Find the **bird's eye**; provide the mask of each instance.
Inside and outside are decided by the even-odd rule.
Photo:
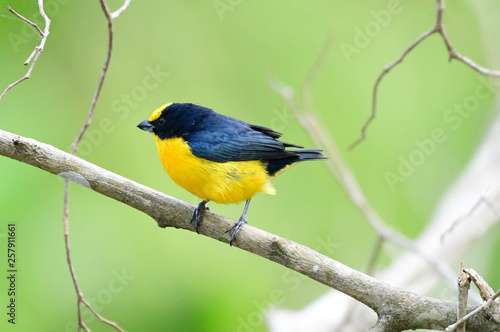
[[[158,121],[159,126],[163,126],[165,124],[166,120],[163,118],[159,118]]]

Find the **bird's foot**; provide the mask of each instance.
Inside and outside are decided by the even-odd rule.
[[[209,209],[206,205],[207,201],[203,201],[198,204],[198,205],[193,211],[191,217],[191,221],[189,222],[193,223],[194,221],[195,228],[198,234],[199,232],[199,227],[205,210],[209,210]]]
[[[229,243],[231,247],[234,240],[235,240],[237,236],[241,229],[242,229],[243,225],[247,224],[247,222],[246,218],[242,216],[243,217],[240,217],[238,221],[233,224],[230,228],[225,231],[225,233],[232,231],[232,232]]]

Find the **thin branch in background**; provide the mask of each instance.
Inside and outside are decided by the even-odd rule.
[[[379,74],[373,87],[372,107],[370,116],[365,122],[361,130],[361,135],[349,147],[350,150],[366,139],[366,133],[369,126],[375,118],[377,113],[377,104],[378,92],[380,83],[387,73],[403,61],[406,56],[418,45],[428,37],[436,33],[440,35],[447,49],[449,60],[455,59],[463,63],[477,72],[482,75],[498,78],[500,78],[500,71],[496,70],[492,70],[481,66],[458,52],[452,45],[448,37],[444,26],[443,17],[445,6],[444,0],[437,0],[437,11],[435,24],[431,29],[424,33],[408,47],[403,52],[400,56],[389,65],[384,67],[383,71]]]
[[[302,101],[305,110],[309,111],[313,111],[313,86],[322,70],[326,64],[326,61],[333,45],[333,41],[331,36],[328,36],[321,50],[317,57],[315,62],[304,80],[302,87]]]
[[[41,30],[37,24],[24,17],[18,13],[14,10],[13,10],[11,6],[8,6],[8,10],[20,19],[25,22],[32,26],[39,32],[40,36],[44,37],[44,32]]]
[[[485,197],[487,188],[484,193],[480,197],[468,212],[462,216],[456,219],[445,232],[444,231],[440,238],[441,243],[443,243],[448,235],[450,235],[455,229],[457,227],[464,221],[472,217],[472,216],[479,208],[483,203],[487,206],[500,218],[497,208],[494,203],[489,200],[486,196]]]
[[[41,41],[39,45],[35,47],[33,51],[28,58],[24,63],[25,67],[31,63],[31,64],[26,74],[22,77],[16,81],[8,85],[6,89],[2,93],[0,96],[0,100],[4,97],[7,92],[12,88],[23,81],[29,79],[39,56],[43,50],[48,36],[49,36],[50,32],[49,30],[51,21],[45,13],[44,8],[43,0],[38,0],[39,11],[45,22],[45,27],[43,32],[37,24],[27,19],[15,11],[8,5],[8,10],[21,20],[32,26],[37,30],[41,37]]]
[[[380,254],[382,250],[383,245],[386,239],[378,234],[376,241],[369,260],[367,265],[366,272],[369,275],[373,275],[375,270],[376,263]]]
[[[81,303],[85,304],[90,311],[102,322],[106,324],[111,326],[117,330],[121,332],[125,332],[117,323],[109,320],[105,318],[96,311],[87,300],[85,300],[82,295],[81,301],[80,299],[79,304],[79,318],[81,315]],[[82,325],[85,326],[85,324]]]
[[[114,12],[112,12],[110,16],[111,18],[111,20],[113,20],[120,16],[129,6],[131,2],[131,0],[125,0],[124,4],[118,9]],[[109,13],[109,10],[108,11]]]
[[[119,8],[116,12],[111,12],[109,9],[105,0],[99,0],[101,5],[102,10],[106,18],[108,26],[108,48],[106,58],[102,68],[101,74],[96,88],[94,93],[93,98],[86,120],[83,125],[80,131],[74,141],[71,147],[71,152],[74,156],[78,148],[80,142],[88,127],[90,126],[96,105],[104,82],[109,65],[112,53],[113,45],[114,34],[113,27],[113,20],[115,19],[128,8],[131,0],[126,0],[123,6]]]
[[[450,284],[455,284],[456,277],[450,267],[445,264],[416,246],[413,241],[389,227],[382,219],[376,210],[372,207],[361,188],[354,174],[347,163],[344,159],[334,139],[329,133],[320,120],[313,108],[311,98],[307,97],[312,95],[312,87],[317,76],[326,60],[328,53],[330,42],[328,38],[325,44],[307,76],[302,89],[307,91],[302,91],[303,98],[308,103],[301,108],[296,100],[293,88],[275,79],[271,81],[271,87],[279,94],[283,97],[288,108],[292,111],[311,138],[316,146],[324,150],[329,159],[326,160],[326,164],[335,179],[340,183],[342,188],[363,215],[370,225],[383,240],[388,240],[407,250],[416,254],[425,261],[450,282]]]
[[[371,113],[369,117],[364,124],[361,130],[361,136],[348,147],[348,149],[352,149],[356,146],[366,138],[366,132],[368,127],[375,118],[377,113],[377,108],[378,94],[379,86],[383,78],[395,67],[402,62],[409,53],[419,44],[424,40],[431,35],[437,31],[433,28],[423,34],[415,41],[395,60],[390,64],[384,67],[383,71],[378,76],[374,85],[372,95],[372,106]]]
[[[113,20],[120,16],[126,10],[130,4],[131,0],[125,0],[124,4],[115,12],[110,11],[105,0],[99,0],[108,25],[108,47],[106,56],[98,83],[93,96],[92,102],[85,121],[82,127],[71,146],[71,154],[75,155],[82,138],[91,123],[95,108],[109,67],[113,46]],[[64,211],[63,220],[65,235],[64,237],[66,250],[67,260],[71,275],[77,296],[78,326],[78,330],[81,328],[88,332],[89,330],[82,319],[82,303],[86,305],[91,312],[101,321],[113,327],[119,331],[124,331],[116,323],[105,318],[98,313],[84,297],[82,292],[78,284],[71,257],[69,229],[69,217],[68,219],[69,209],[68,201],[69,193],[69,180],[66,178],[64,193]]]
[[[444,10],[445,6],[444,0],[437,0],[437,15],[435,27],[436,31],[440,34],[447,48],[449,56],[449,60],[455,59],[460,61],[469,67],[481,74],[487,76],[498,78],[500,78],[500,70],[492,70],[481,66],[476,63],[475,62],[459,53],[452,45],[448,37],[444,26],[443,15]]]

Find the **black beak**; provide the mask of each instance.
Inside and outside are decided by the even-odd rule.
[[[153,132],[154,128],[154,126],[147,121],[149,120],[145,120],[143,121],[136,126],[144,131]]]

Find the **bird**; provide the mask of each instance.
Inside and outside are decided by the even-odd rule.
[[[212,109],[190,103],[167,103],[155,110],[149,118],[139,123],[137,127],[154,135],[160,159],[164,169],[175,183],[202,200],[193,211],[190,220],[198,233],[204,211],[209,208],[205,205],[210,201],[223,204],[236,203],[245,201],[245,206],[241,216],[225,233],[232,232],[228,243],[232,246],[243,225],[247,224],[246,217],[251,199],[258,192],[274,195],[276,191],[270,181],[293,165],[303,161],[326,159],[320,149],[305,149],[301,146],[280,141],[282,134],[269,128],[250,124],[231,117],[214,112]]]

